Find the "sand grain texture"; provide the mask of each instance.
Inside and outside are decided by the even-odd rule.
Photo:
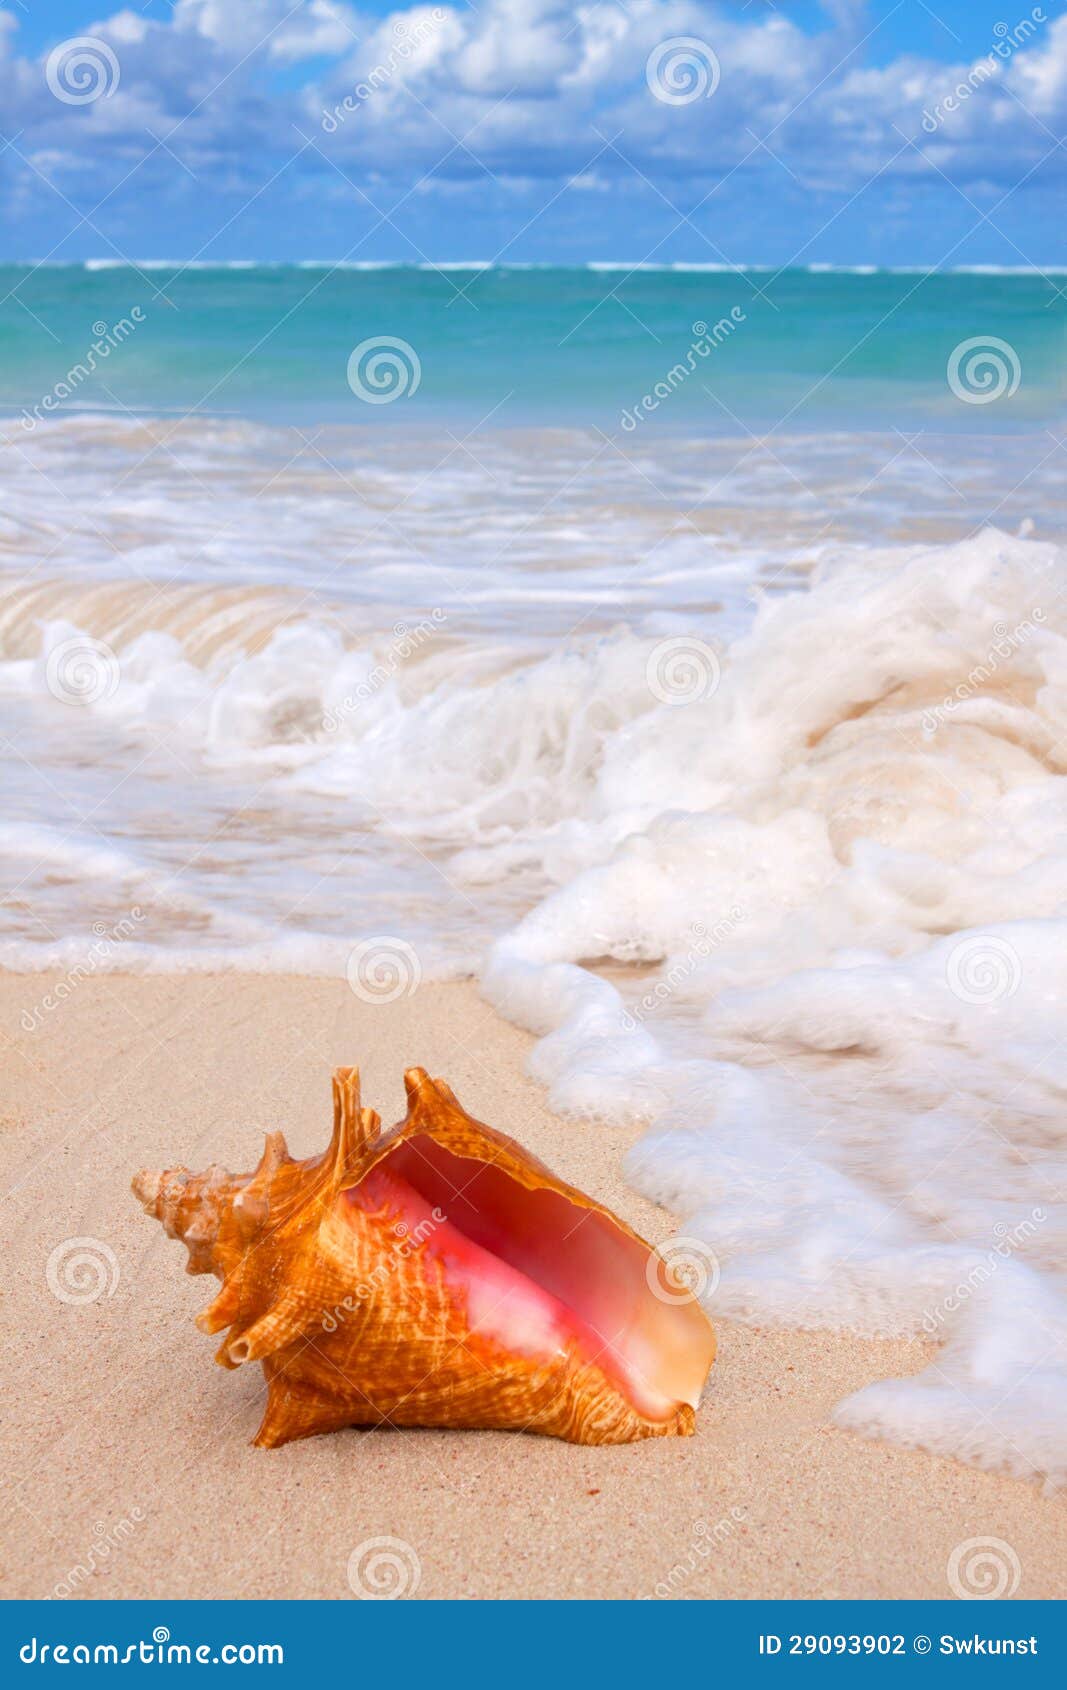
[[[1001,1537],[1020,1558],[1019,1597],[1062,1597],[1067,1556],[1067,1506],[1026,1486],[941,1459],[869,1443],[830,1425],[833,1403],[868,1381],[923,1365],[923,1345],[757,1330],[719,1322],[720,1352],[695,1438],[591,1450],[526,1435],[354,1430],[269,1451],[250,1448],[265,1394],[259,1367],[227,1372],[212,1363],[215,1344],[192,1326],[216,1281],[184,1274],[185,1250],[139,1211],[128,1182],[140,1165],[255,1165],[266,1129],[284,1128],[295,1156],[322,1150],[329,1136],[331,1067],[358,1061],[366,1098],[390,1124],[403,1114],[402,1068],[416,1062],[449,1080],[470,1112],[510,1133],[655,1240],[672,1233],[671,1218],[629,1192],[618,1170],[627,1135],[555,1120],[523,1070],[529,1039],[497,1020],[468,985],[437,986],[385,1007],[360,1003],[343,982],[252,976],[100,976],[85,980],[31,1032],[19,1023],[55,984],[55,977],[0,975],[0,1033],[4,1049],[1,1135],[8,1247],[4,1292],[9,1406],[3,1434],[4,1594],[130,1597],[352,1597],[346,1570],[353,1550],[372,1536],[400,1537],[418,1557],[420,1597],[947,1597],[947,1557],[963,1539]],[[92,1303],[63,1303],[48,1287],[49,1254],[71,1237],[96,1239],[115,1255],[118,1283]]]

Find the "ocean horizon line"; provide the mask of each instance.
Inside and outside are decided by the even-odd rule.
[[[782,274],[878,276],[891,275],[1042,277],[1067,274],[1067,264],[1029,265],[968,264],[951,266],[855,264],[815,262],[806,265],[676,261],[667,263],[615,260],[498,262],[494,260],[461,259],[440,261],[292,259],[281,260],[251,259],[208,260],[204,259],[104,258],[73,260],[0,258],[0,269],[108,271],[226,271],[287,270],[375,272],[389,270],[408,270],[421,273],[480,272],[650,273],[655,274]]]

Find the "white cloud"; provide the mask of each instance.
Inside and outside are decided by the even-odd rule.
[[[628,5],[557,0],[480,0],[479,6],[422,4],[374,19],[337,0],[178,0],[169,21],[150,21],[129,9],[84,29],[108,41],[122,65],[120,83],[111,96],[86,105],[65,105],[47,89],[43,60],[19,56],[15,19],[0,11],[0,90],[8,132],[21,131],[18,152],[45,158],[54,177],[83,172],[87,155],[99,173],[102,191],[149,155],[139,175],[148,192],[162,164],[152,136],[160,138],[215,189],[252,193],[276,172],[338,186],[329,160],[353,180],[411,186],[425,174],[476,194],[488,179],[606,187],[628,180],[711,182],[735,169],[787,193],[798,187],[853,192],[878,172],[902,182],[952,180],[968,191],[992,183],[1009,190],[1050,148],[1067,121],[1067,18],[1038,24],[974,86],[974,62],[949,65],[908,55],[875,67],[865,64],[860,0],[824,0],[823,27],[808,32],[781,12],[731,8],[705,0],[628,0]],[[713,96],[677,106],[654,98],[644,72],[650,51],[672,37],[696,37],[714,53],[721,73]],[[9,196],[20,168],[15,153],[7,160]],[[315,143],[292,162],[302,143],[297,127]],[[1062,152],[1042,168],[1062,172]],[[953,100],[951,91],[966,81],[970,92]]]
[[[1033,111],[1044,119],[1062,117],[1067,107],[1067,15],[1062,15],[1049,24],[1046,37],[1037,37],[1032,47],[1012,60],[1009,80]]]
[[[335,0],[307,0],[301,5],[292,0],[176,0],[173,13],[175,30],[191,30],[237,56],[260,49],[271,58],[288,63],[324,55],[336,56],[349,50],[362,31],[357,11]]]

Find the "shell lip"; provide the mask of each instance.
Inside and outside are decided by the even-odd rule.
[[[413,1240],[465,1306],[473,1332],[493,1338],[506,1352],[572,1358],[578,1366],[596,1366],[646,1421],[665,1423],[684,1405],[696,1409],[714,1356],[714,1331],[705,1312],[696,1299],[658,1296],[658,1259],[651,1247],[599,1204],[547,1174],[544,1181],[516,1179],[509,1157],[485,1160],[471,1143],[454,1144],[433,1131],[399,1131],[383,1142],[371,1170],[343,1193],[355,1224],[368,1212],[388,1216],[387,1226]],[[538,1166],[524,1158],[523,1172],[534,1176]]]

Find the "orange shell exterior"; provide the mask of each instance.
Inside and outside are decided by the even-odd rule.
[[[426,1135],[455,1156],[493,1166],[526,1191],[553,1191],[576,1208],[598,1215],[651,1256],[651,1247],[602,1205],[560,1180],[512,1139],[470,1118],[447,1085],[416,1068],[406,1072],[407,1118],[384,1137],[377,1114],[359,1107],[358,1070],[341,1068],[334,1076],[334,1133],[326,1154],[302,1162],[290,1158],[281,1133],[268,1134],[263,1158],[253,1174],[233,1176],[216,1164],[197,1176],[182,1168],[137,1174],[132,1188],[146,1209],[189,1248],[188,1272],[218,1274],[223,1288],[196,1323],[207,1334],[228,1330],[215,1359],[228,1368],[259,1360],[268,1383],[267,1407],[254,1443],[268,1447],[355,1424],[528,1430],[588,1445],[693,1433],[696,1409],[686,1400],[664,1418],[648,1418],[635,1408],[618,1382],[575,1345],[564,1356],[542,1357],[513,1352],[495,1338],[469,1328],[467,1309],[440,1266],[418,1243],[398,1253],[395,1217],[351,1208],[346,1196],[401,1144]],[[709,1366],[715,1350],[710,1322],[694,1303],[694,1331]]]

